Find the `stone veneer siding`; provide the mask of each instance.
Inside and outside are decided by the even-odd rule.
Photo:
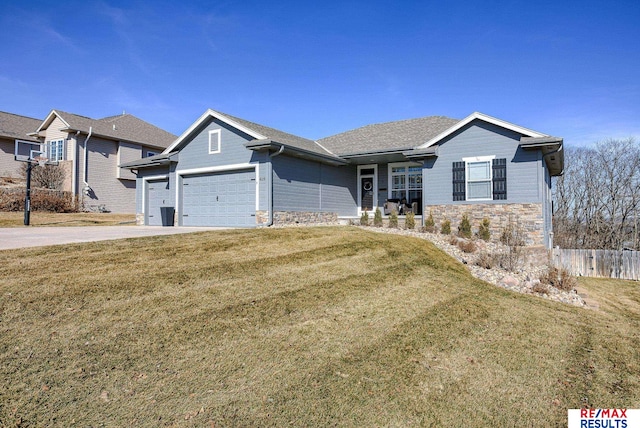
[[[274,225],[298,224],[337,223],[338,221],[338,217],[337,213],[329,212],[308,212],[286,211],[274,211],[273,218]]]
[[[426,205],[423,216],[426,221],[431,211],[436,226],[439,230],[443,221],[447,219],[451,220],[451,228],[452,234],[456,233],[463,214],[467,213],[471,223],[473,234],[477,233],[479,225],[486,216],[490,221],[490,231],[492,239],[498,239],[510,219],[522,226],[527,236],[527,245],[544,245],[544,228],[542,204],[531,203],[529,204],[471,204],[449,205]]]

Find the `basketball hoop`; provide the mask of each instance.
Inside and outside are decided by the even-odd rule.
[[[43,167],[46,165],[47,161],[47,159],[45,158],[37,158],[38,166]]]

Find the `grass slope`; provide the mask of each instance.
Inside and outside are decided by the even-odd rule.
[[[448,426],[515,426],[565,426],[567,409],[590,404],[600,407],[640,407],[640,290],[635,282],[587,280],[584,285],[593,297],[606,300],[599,311],[584,310],[502,290],[472,278],[465,268],[424,240],[367,232],[352,227],[212,232],[0,252],[0,426],[284,426]]]

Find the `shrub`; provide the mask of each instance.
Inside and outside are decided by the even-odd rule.
[[[490,224],[490,220],[489,219],[485,217],[480,224],[478,231],[478,234],[479,238],[485,241],[489,241],[490,239],[490,232],[489,228]]]
[[[458,245],[458,238],[454,236],[451,236],[449,239],[449,245],[456,246]]]
[[[52,191],[34,189],[31,193],[31,211],[38,211],[59,212],[63,213],[80,211],[78,205],[70,192]],[[0,211],[23,211],[25,200],[25,190],[13,191],[6,191],[0,191]]]
[[[398,228],[398,215],[396,211],[394,210],[393,210],[390,215],[389,218],[389,228]]]
[[[412,212],[408,212],[405,217],[405,228],[408,229],[414,229],[415,227],[415,214]]]
[[[463,239],[458,241],[457,245],[463,252],[468,253],[472,253],[476,251],[477,250],[477,246],[476,245],[473,241]]]
[[[475,265],[481,267],[485,269],[491,269],[495,267],[497,263],[496,261],[496,257],[494,255],[487,252],[481,252],[477,257],[476,262],[475,260]]]
[[[441,228],[441,234],[448,235],[451,233],[451,224],[449,220],[447,219],[443,221]]]
[[[430,209],[429,215],[425,222],[424,228],[426,232],[433,233],[435,232],[435,224],[431,210]]]
[[[367,226],[369,225],[369,216],[367,211],[364,211],[361,216],[360,219],[360,225]]]
[[[64,168],[58,165],[45,165],[41,167],[36,165],[32,165],[31,174],[31,183],[33,187],[58,190],[62,189],[66,176]],[[26,178],[28,165],[25,161],[20,170],[20,175],[24,178]]]
[[[471,226],[468,215],[466,212],[462,217],[461,221],[458,227],[458,236],[460,236],[469,239],[472,235]]]
[[[540,281],[540,282],[535,283],[532,288],[533,293],[544,294],[548,293],[548,285],[544,284]]]
[[[378,206],[375,211],[374,216],[373,225],[376,227],[382,227],[383,223],[382,216],[382,214]]]
[[[500,260],[501,267],[509,271],[514,272],[524,264],[525,260],[525,253],[523,247],[525,243],[525,235],[524,231],[517,221],[515,221],[510,217],[508,222],[501,234],[500,240],[507,248],[507,252],[501,255]]]
[[[574,276],[572,276],[568,270],[564,268],[558,268],[551,266],[546,272],[542,273],[539,279],[542,284],[546,284],[554,287],[560,290],[566,291],[570,291],[574,289],[577,284],[577,282]]]

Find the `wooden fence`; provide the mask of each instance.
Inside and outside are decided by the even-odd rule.
[[[612,278],[634,280],[640,280],[640,251],[597,250],[585,249],[556,249],[552,250],[553,263],[557,267],[563,267],[570,271],[574,275],[579,276]]]

